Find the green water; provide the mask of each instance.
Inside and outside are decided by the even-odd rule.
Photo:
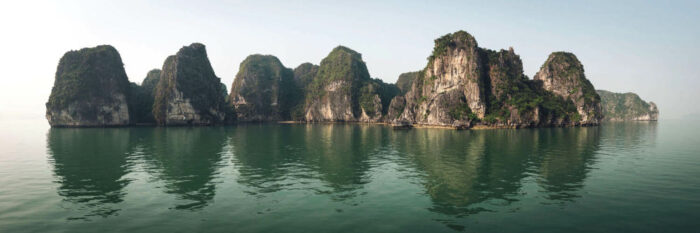
[[[49,129],[43,121],[2,122],[0,137],[0,232],[359,232],[700,232],[700,126],[697,122],[665,121],[654,123],[611,123],[598,127],[463,131],[436,129],[419,129],[396,131],[384,126],[368,125],[286,125],[270,124],[221,127],[177,128]]]

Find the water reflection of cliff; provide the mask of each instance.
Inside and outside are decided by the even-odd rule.
[[[307,125],[249,125],[240,127],[235,130],[231,137],[234,153],[234,163],[238,165],[239,177],[237,181],[253,189],[249,193],[254,195],[279,191],[283,189],[302,188],[309,188],[319,194],[327,194],[336,200],[343,201],[359,194],[355,192],[362,188],[369,180],[367,173],[370,168],[369,157],[380,146],[382,138],[387,138],[380,133],[388,131],[384,128],[375,126],[332,124],[311,124]],[[318,181],[322,182],[321,186],[311,184]]]
[[[293,178],[295,173],[306,169],[299,162],[299,148],[303,148],[303,138],[300,133],[298,128],[285,126],[265,124],[249,124],[245,125],[240,125],[233,130],[229,132],[229,138],[233,151],[233,163],[238,172],[237,181],[250,189],[245,191],[251,195],[257,195],[279,191],[285,188],[289,188],[292,184],[284,181],[288,178]]]
[[[120,210],[119,205],[124,199],[125,194],[124,187],[129,184],[130,180],[124,177],[133,169],[129,151],[131,146],[129,129],[50,129],[47,138],[48,150],[53,167],[54,175],[58,184],[58,194],[71,205],[62,205],[83,216],[71,216],[70,219],[82,219],[92,216],[98,216],[105,217],[117,214]]]
[[[463,230],[464,226],[455,223],[455,219],[482,212],[506,209],[524,195],[523,187],[525,178],[533,176],[537,179],[541,187],[547,194],[547,200],[570,201],[576,197],[576,192],[580,189],[594,159],[594,153],[598,147],[600,137],[597,128],[593,128],[547,129],[465,131],[452,131],[429,129],[419,129],[409,133],[398,133],[393,135],[393,144],[397,151],[411,161],[417,170],[423,174],[420,179],[433,203],[430,211],[443,214],[452,218],[437,220],[456,230]]]
[[[304,156],[306,163],[310,164],[315,167],[320,175],[320,179],[331,189],[327,191],[337,194],[333,197],[337,199],[344,199],[353,197],[358,195],[357,190],[362,188],[364,184],[368,183],[370,179],[368,172],[372,166],[369,160],[372,155],[379,149],[382,142],[382,132],[386,132],[385,128],[369,125],[334,125],[330,125],[312,126],[313,125],[306,126],[306,138],[307,150]]]
[[[198,210],[208,205],[213,199],[216,193],[216,183],[213,179],[218,176],[220,167],[222,166],[222,151],[225,145],[226,134],[223,128],[208,127],[196,128],[161,128],[144,131],[140,145],[147,166],[146,170],[163,183],[167,193],[175,194],[182,203],[176,204],[175,209]]]
[[[587,128],[574,128],[564,129],[560,128],[552,129],[544,129],[538,130],[538,143],[535,147],[534,154],[538,160],[536,164],[540,175],[539,184],[546,192],[545,198],[554,202],[561,202],[572,201],[580,196],[577,192],[583,187],[585,179],[588,175],[595,160],[594,156],[595,152],[599,150],[600,138],[600,128],[596,127],[589,127]]]

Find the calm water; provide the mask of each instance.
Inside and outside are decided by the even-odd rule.
[[[395,131],[383,126],[353,125],[281,125],[273,124],[194,128],[50,129],[44,121],[4,121],[0,134],[0,232],[394,232],[700,232],[700,126],[699,122],[665,121],[654,123],[617,123],[588,128],[460,131],[437,129],[419,129]]]

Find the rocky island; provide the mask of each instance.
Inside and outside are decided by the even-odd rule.
[[[318,65],[304,63],[293,69],[285,67],[276,56],[258,54],[250,55],[241,63],[229,94],[213,70],[203,44],[195,43],[183,47],[174,55],[166,58],[162,68],[150,71],[140,85],[128,81],[118,51],[107,45],[67,52],[60,61],[51,95],[47,104],[47,118],[51,126],[86,127],[98,127],[148,124],[164,126],[228,124],[238,122],[267,122],[272,121],[389,123],[402,126],[433,126],[463,129],[475,127],[511,128],[557,126],[586,126],[599,124],[606,114],[611,114],[604,119],[655,119],[659,112],[653,113],[656,105],[643,103],[618,104],[620,97],[608,97],[607,93],[597,92],[585,76],[583,66],[574,54],[566,52],[553,52],[532,79],[523,74],[522,61],[512,48],[497,51],[479,47],[475,38],[465,31],[459,31],[436,38],[432,53],[422,70],[401,74],[396,84],[389,84],[371,77],[360,53],[344,46],[335,47]],[[646,116],[636,108],[646,108],[649,112]]]
[[[391,105],[396,112],[389,112],[391,116],[398,115],[397,119],[386,119],[402,124],[412,124],[461,128],[468,128],[476,125],[494,127],[521,127],[597,125],[602,115],[600,109],[600,98],[584,75],[583,67],[573,54],[564,52],[552,53],[533,80],[523,74],[522,62],[513,49],[496,51],[480,48],[473,36],[462,30],[436,39],[432,55],[428,59],[427,67],[415,75],[410,88],[404,96],[396,97]]]
[[[597,93],[601,96],[603,109],[604,120],[609,121],[657,121],[659,113],[657,106],[654,102],[646,102],[640,98],[637,94],[629,92],[627,93],[616,93],[604,90],[597,90]]]
[[[130,93],[130,85],[119,53],[113,46],[103,45],[92,48],[86,48],[76,51],[69,51],[60,59],[57,69],[53,88],[46,106],[46,117],[50,125],[58,127],[84,127],[121,126],[130,124],[130,114],[128,100]]]

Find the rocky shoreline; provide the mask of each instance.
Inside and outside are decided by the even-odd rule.
[[[293,69],[285,67],[275,56],[255,54],[248,57],[242,62],[229,92],[213,71],[204,45],[197,43],[182,47],[176,54],[166,58],[161,69],[152,69],[141,84],[129,83],[119,54],[113,46],[106,45],[67,52],[59,62],[51,95],[47,104],[46,117],[52,127],[77,127],[160,126],[188,126],[221,125],[250,122],[309,123],[340,123],[347,122],[391,125],[396,128],[431,127],[463,129],[552,127],[583,126],[598,125],[609,111],[608,106],[585,76],[583,66],[574,54],[566,52],[553,52],[532,79],[524,75],[521,60],[512,48],[496,51],[479,47],[474,37],[465,31],[457,31],[436,39],[432,54],[423,70],[402,74],[396,84],[385,83],[380,79],[371,77],[361,54],[344,46],[335,47],[318,65],[304,63]],[[658,111],[646,117],[654,120]]]

